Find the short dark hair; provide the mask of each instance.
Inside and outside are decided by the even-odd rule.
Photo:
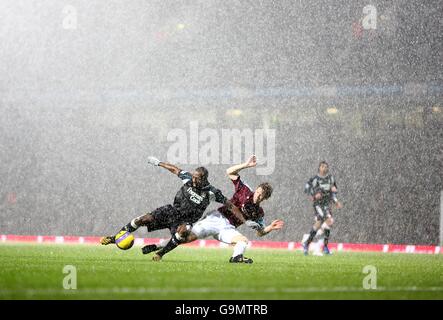
[[[329,164],[325,161],[324,160],[319,163],[319,169],[322,164],[323,164],[329,167]]]
[[[209,184],[208,179],[208,170],[204,167],[199,167],[195,169],[195,171],[201,173],[202,175],[202,179],[203,185],[205,185]]]
[[[259,184],[258,188],[262,188],[263,192],[263,195],[264,199],[267,199],[271,197],[273,190],[273,188],[270,183],[266,182],[262,182],[264,183]]]

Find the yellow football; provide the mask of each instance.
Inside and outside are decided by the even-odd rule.
[[[115,243],[119,249],[126,250],[130,249],[133,246],[134,242],[134,237],[130,232],[126,231],[120,231],[115,237]]]

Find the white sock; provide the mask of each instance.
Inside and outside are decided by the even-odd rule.
[[[235,257],[241,254],[243,254],[247,246],[247,243],[243,241],[238,241],[235,245],[232,257]]]
[[[134,231],[138,229],[140,227],[134,222],[139,218],[137,218],[133,219],[130,223],[131,225],[135,230]]]

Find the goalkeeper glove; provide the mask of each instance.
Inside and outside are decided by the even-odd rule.
[[[158,166],[160,162],[160,160],[154,157],[150,156],[149,158],[148,156],[148,163],[155,166]]]

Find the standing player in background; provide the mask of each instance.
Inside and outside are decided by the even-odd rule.
[[[184,171],[173,165],[159,160],[153,157],[148,157],[148,163],[155,166],[159,166],[178,176],[182,180],[183,185],[176,194],[173,204],[169,204],[158,208],[151,212],[133,219],[126,225],[122,227],[121,231],[126,231],[132,233],[142,226],[146,226],[149,232],[162,229],[170,229],[173,240],[177,240],[176,237],[180,238],[178,230],[184,230],[189,229],[192,224],[199,220],[211,201],[215,201],[226,206],[241,219],[242,217],[240,210],[233,205],[222,193],[220,190],[212,186],[208,181],[208,172],[206,168],[202,167],[196,168],[193,173]],[[104,237],[100,240],[101,244],[107,245],[115,242],[115,235]]]
[[[330,229],[334,222],[331,211],[331,202],[333,202],[338,210],[343,207],[339,201],[338,202],[337,195],[338,190],[335,179],[329,172],[329,165],[325,160],[319,163],[318,174],[310,179],[305,186],[305,194],[306,192],[313,203],[315,219],[315,222],[310,232],[307,240],[302,243],[304,254],[308,256],[309,245],[313,240],[320,228],[321,228],[324,234],[324,243],[323,252],[330,255],[330,251],[328,247],[328,243],[330,236]]]
[[[254,191],[240,179],[239,172],[244,169],[257,166],[256,157],[252,155],[247,162],[233,166],[227,169],[227,174],[234,185],[235,192],[231,200],[234,206],[240,208],[243,218],[239,217],[226,205],[210,212],[206,217],[195,224],[190,231],[184,230],[180,235],[184,240],[180,243],[186,243],[211,236],[220,241],[225,243],[234,245],[234,250],[229,262],[234,263],[253,263],[252,259],[243,256],[249,240],[236,229],[244,223],[257,231],[258,236],[263,236],[274,230],[282,229],[283,225],[283,220],[275,220],[269,225],[265,227],[264,220],[264,211],[259,205],[264,201],[270,198],[273,190],[271,185],[266,182],[259,185]],[[154,255],[153,260],[160,260],[162,256],[176,247],[171,241],[163,248],[154,244],[145,246],[142,252],[146,254],[159,249],[161,249]]]

